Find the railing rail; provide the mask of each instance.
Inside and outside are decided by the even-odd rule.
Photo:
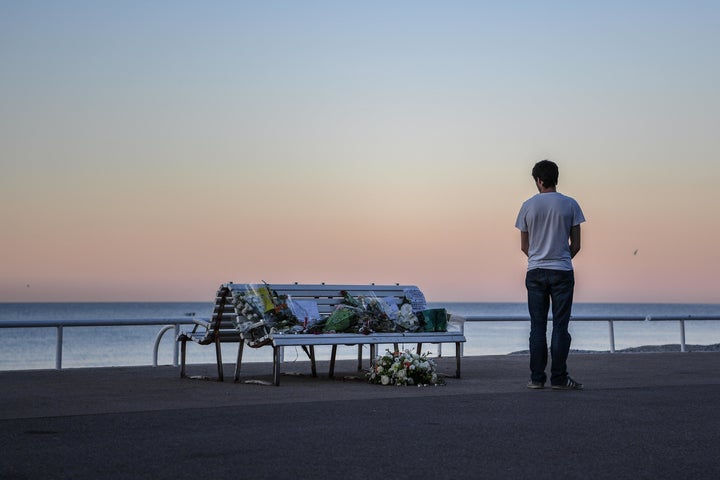
[[[198,317],[190,316],[185,317],[165,318],[123,319],[84,319],[66,320],[50,319],[28,320],[0,320],[0,328],[56,328],[56,343],[55,366],[58,370],[62,369],[63,345],[63,328],[68,327],[103,327],[126,326],[144,326],[163,325],[156,337],[153,350],[153,366],[157,366],[159,345],[164,334],[170,330],[174,330],[175,338],[179,333],[180,325],[191,325],[197,323]],[[173,351],[173,366],[178,366],[179,351],[177,342],[174,342]]]
[[[678,322],[680,327],[680,342],[681,352],[686,352],[686,348],[685,321],[720,321],[720,315],[660,315],[656,316],[624,315],[605,316],[599,315],[580,315],[571,317],[571,321],[575,322],[579,321],[586,322],[607,322],[608,326],[610,349],[611,354],[616,352],[615,343],[614,322]],[[465,316],[466,322],[529,322],[529,316]]]

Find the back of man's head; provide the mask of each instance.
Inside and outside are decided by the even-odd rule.
[[[553,162],[549,160],[543,160],[537,163],[536,163],[532,170],[532,178],[540,180],[545,188],[553,188],[557,185],[559,174],[558,166]]]

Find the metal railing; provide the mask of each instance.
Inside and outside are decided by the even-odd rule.
[[[626,315],[618,315],[610,317],[606,316],[571,316],[571,322],[608,322],[610,353],[616,353],[615,342],[614,322],[619,322],[679,322],[680,346],[682,352],[686,352],[686,321],[720,321],[720,315],[699,315],[695,316],[691,315],[683,316],[672,315],[652,316]],[[466,322],[529,322],[529,316],[465,316]]]
[[[63,331],[65,327],[103,327],[126,326],[143,326],[164,325],[156,336],[153,351],[153,366],[157,367],[159,344],[164,334],[170,330],[174,330],[174,339],[179,333],[180,325],[191,325],[198,322],[194,321],[199,318],[192,316],[184,316],[186,317],[168,318],[135,319],[93,319],[71,320],[6,320],[0,321],[0,328],[56,328],[56,343],[55,366],[58,370],[62,369],[63,345]],[[174,341],[173,354],[173,366],[178,366],[179,351],[178,342]]]
[[[170,330],[174,330],[174,339],[179,333],[180,325],[192,325],[204,319],[192,316],[172,318],[130,319],[94,319],[72,320],[6,320],[0,321],[0,328],[56,328],[56,342],[55,369],[62,369],[63,345],[63,329],[67,327],[102,327],[125,326],[146,326],[159,325],[163,326],[156,336],[153,349],[153,367],[158,365],[158,351],[160,342],[165,333]],[[671,322],[679,322],[680,346],[682,352],[686,352],[686,321],[720,321],[720,315],[692,316],[675,316],[671,315],[655,316],[620,315],[611,317],[603,316],[572,316],[572,322],[608,322],[610,353],[616,353],[615,342],[614,322],[644,322],[648,321]],[[529,318],[525,316],[464,316],[465,322],[529,322]],[[179,350],[178,342],[173,341],[173,366],[178,366]]]

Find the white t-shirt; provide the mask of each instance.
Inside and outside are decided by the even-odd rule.
[[[515,225],[521,232],[529,232],[528,270],[542,268],[554,270],[573,270],[569,244],[569,237],[571,228],[585,221],[583,213],[578,203],[572,198],[557,192],[537,193],[522,204]]]

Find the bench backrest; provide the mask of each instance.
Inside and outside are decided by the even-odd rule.
[[[347,292],[356,297],[374,295],[381,298],[392,297],[401,300],[410,294],[424,303],[424,298],[420,290],[416,286],[390,285],[337,285],[315,284],[296,284],[272,284],[267,286],[279,295],[287,295],[296,300],[312,300],[317,303],[319,312],[323,317],[329,315],[335,310],[336,306],[342,303],[344,298],[342,291]],[[248,284],[241,284],[229,283],[221,285],[217,293],[211,322],[214,334],[219,336],[221,341],[225,339],[237,341],[238,337],[238,332],[236,328],[236,315],[234,303],[234,294],[247,291]]]

